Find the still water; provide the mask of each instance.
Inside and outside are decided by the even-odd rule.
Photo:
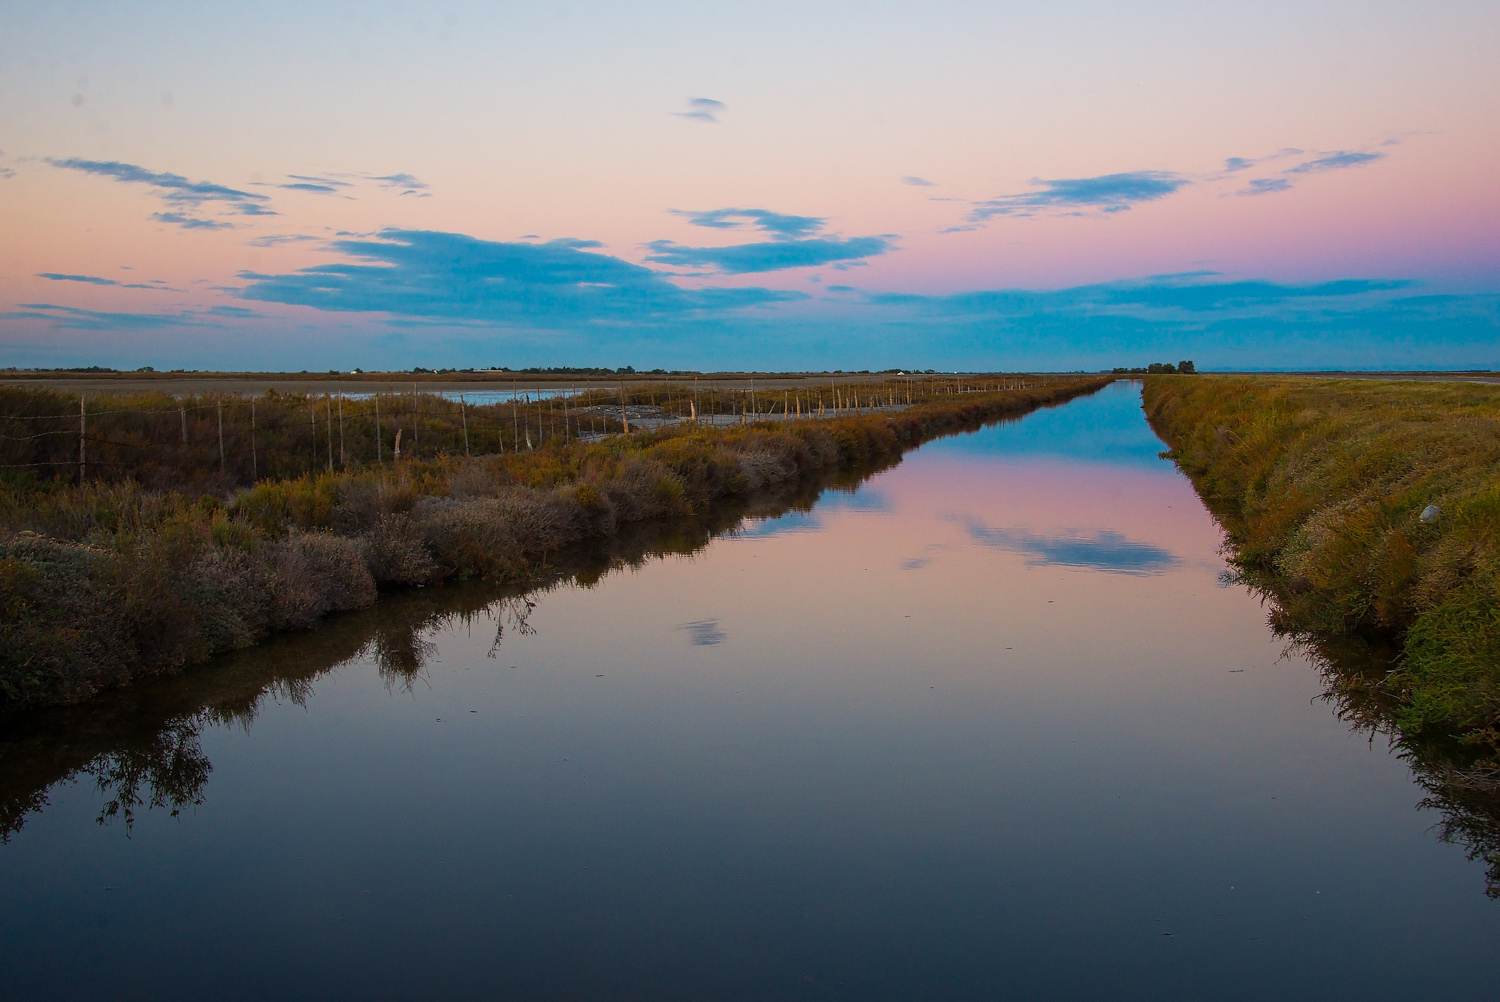
[[[1001,426],[929,444],[851,491],[826,493],[811,510],[751,521],[704,546],[533,595],[435,615],[432,595],[394,602],[70,718],[75,729],[8,751],[8,768],[56,761],[57,777],[0,851],[0,985],[8,998],[1125,999],[1404,998],[1492,994],[1500,905],[1484,896],[1483,866],[1437,838],[1406,763],[1383,740],[1352,732],[1322,699],[1318,670],[1270,634],[1258,599],[1221,579],[1220,532],[1141,418],[1138,387],[1117,383],[1099,394]],[[158,763],[129,824],[109,807],[147,759]]]

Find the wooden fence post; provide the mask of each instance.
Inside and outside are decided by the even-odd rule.
[[[469,441],[467,432],[466,411],[465,403],[463,394],[461,392],[460,397],[460,407],[466,458],[470,457]]]
[[[252,480],[258,482],[258,465],[256,441],[256,411],[255,400],[252,396],[251,403],[251,438],[252,460]]]
[[[217,402],[218,436],[220,466],[221,464],[221,476],[226,475],[226,464],[223,431],[223,418],[222,397],[218,397]]]
[[[85,394],[81,393],[80,398],[79,456],[79,481],[81,487],[84,483],[86,476],[86,411]]]

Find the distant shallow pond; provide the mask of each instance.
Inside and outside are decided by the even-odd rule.
[[[828,491],[811,510],[747,521],[736,534],[522,598],[437,588],[56,718],[65,722],[2,741],[8,842],[0,848],[0,981],[13,998],[1214,999],[1488,997],[1500,930],[1500,904],[1484,897],[1483,865],[1438,838],[1407,765],[1380,740],[1351,731],[1322,699],[1318,671],[1270,633],[1258,599],[1221,581],[1220,532],[1142,419],[1138,387],[1120,382],[1090,398],[925,447],[852,491]]]

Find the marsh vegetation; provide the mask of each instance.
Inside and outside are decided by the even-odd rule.
[[[9,706],[72,702],[143,675],[173,670],[279,631],[314,626],[325,614],[370,606],[382,587],[423,586],[456,577],[520,583],[562,550],[615,535],[622,526],[694,515],[716,504],[879,464],[930,438],[1094,391],[1108,380],[1076,377],[903,379],[809,390],[687,392],[680,385],[592,391],[574,398],[507,402],[479,408],[432,395],[357,401],[278,396],[227,402],[150,397],[96,400],[92,427],[86,400],[70,431],[57,394],[5,391],[9,478],[0,492],[0,692]],[[626,435],[632,405],[687,419]],[[712,428],[694,417],[738,413],[738,423]],[[47,459],[71,440],[77,457]]]

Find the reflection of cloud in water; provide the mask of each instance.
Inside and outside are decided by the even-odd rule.
[[[903,561],[900,566],[904,570],[913,570],[922,568],[926,566],[930,563],[930,558],[913,558]]]
[[[726,634],[719,629],[719,623],[717,619],[705,619],[683,624],[680,628],[688,633],[690,644],[694,646],[715,646],[723,642],[726,638]]]
[[[1149,543],[1134,541],[1117,532],[1104,530],[1089,533],[1072,531],[1051,535],[1040,534],[1024,529],[988,527],[975,522],[968,522],[970,537],[982,544],[1028,555],[1028,565],[1048,565],[1086,568],[1115,573],[1143,575],[1159,573],[1180,563],[1179,558],[1167,550]]]
[[[822,516],[828,512],[847,511],[866,513],[888,513],[893,509],[891,499],[880,490],[861,488],[853,492],[837,490],[826,491],[818,500],[811,511],[794,511],[778,517],[748,522],[732,534],[738,538],[765,538],[786,533],[819,531],[824,527]]]
[[[735,538],[763,538],[787,533],[815,531],[822,528],[822,519],[814,512],[790,512],[780,517],[757,520],[748,523],[732,532]]]

